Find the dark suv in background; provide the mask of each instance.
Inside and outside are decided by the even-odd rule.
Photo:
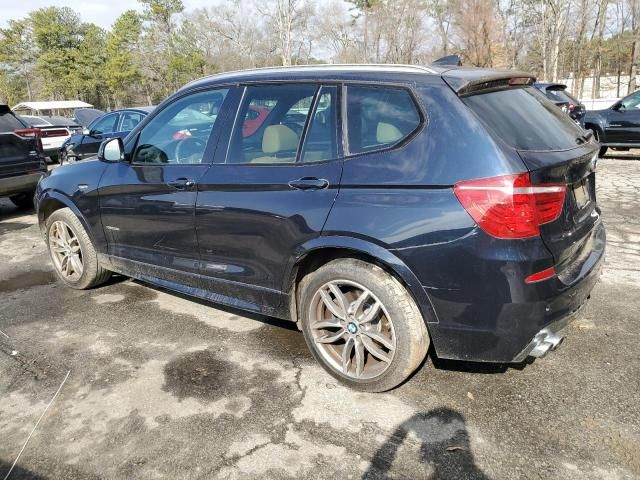
[[[590,111],[586,114],[584,122],[585,128],[593,131],[594,135],[601,145],[600,156],[604,155],[609,147],[619,150],[627,150],[630,148],[640,148],[640,90],[632,93],[615,103],[607,109]]]
[[[33,197],[37,183],[47,170],[46,160],[43,154],[39,130],[31,127],[19,119],[6,104],[0,104],[0,197],[9,197],[12,202],[20,208],[33,208]]]
[[[562,329],[587,299],[598,278],[605,247],[605,233],[596,200],[595,173],[598,145],[573,121],[532,88],[533,79],[524,73],[462,68],[359,65],[277,68],[222,74],[191,83],[166,100],[126,137],[103,142],[97,159],[58,168],[39,183],[37,195],[39,221],[57,273],[68,286],[80,289],[97,286],[114,271],[178,292],[297,323],[313,355],[327,371],[349,386],[368,391],[385,391],[404,381],[423,361],[431,343],[438,357],[487,362],[520,362],[529,356],[540,357],[562,342]],[[245,126],[257,108],[269,111],[259,125]]]
[[[71,163],[82,160],[96,155],[100,145],[105,139],[116,137],[124,137],[132,130],[152,111],[154,107],[139,107],[134,108],[112,111],[96,118],[89,123],[87,127],[73,135],[62,144],[59,154],[60,163]],[[81,111],[77,111],[76,115],[80,117]]]
[[[567,86],[563,84],[544,82],[537,82],[533,85],[544,94],[549,99],[581,126],[584,126],[584,118],[586,111],[586,109],[584,105],[567,91]]]

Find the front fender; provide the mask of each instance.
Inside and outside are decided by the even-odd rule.
[[[80,210],[67,195],[60,191],[46,190],[36,194],[36,212],[38,217],[38,221],[41,232],[45,237],[46,220],[53,211],[63,208],[69,208],[80,221],[92,240],[94,242],[93,232],[86,218]]]
[[[58,167],[40,181],[34,198],[39,225],[42,233],[45,234],[45,225],[47,217],[54,211],[61,208],[69,208],[80,221],[90,238],[94,246],[99,253],[106,253],[106,240],[100,218],[98,188],[99,180],[104,169],[103,165],[96,162],[83,163]]]
[[[589,111],[584,118],[585,129],[596,129],[601,143],[606,143],[606,119],[603,115],[593,112],[589,113]]]
[[[344,249],[372,257],[395,274],[405,285],[412,295],[421,313],[428,323],[438,323],[436,312],[426,292],[418,279],[408,266],[398,257],[388,250],[372,242],[359,238],[344,236],[321,236],[308,241],[297,249],[294,257],[288,266],[285,278],[293,282],[299,264],[309,255],[323,249]]]

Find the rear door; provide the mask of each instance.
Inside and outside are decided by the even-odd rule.
[[[342,170],[342,150],[338,128],[339,87],[332,85],[310,84],[287,84],[251,85],[244,88],[234,124],[229,125],[225,138],[230,138],[228,149],[218,148],[216,162],[202,179],[196,207],[196,225],[201,257],[201,273],[208,280],[209,289],[224,293],[224,288],[234,284],[233,295],[239,295],[253,305],[260,304],[263,292],[280,292],[283,288],[283,273],[288,262],[295,256],[297,247],[309,240],[319,236],[337,193]],[[259,125],[254,124],[255,110],[264,116]]]
[[[481,92],[467,96],[463,100],[476,114],[496,137],[509,147],[515,149],[529,171],[533,184],[560,184],[568,186],[561,216],[556,221],[540,226],[541,236],[547,247],[554,256],[558,271],[579,259],[582,254],[594,247],[594,227],[600,218],[596,202],[595,187],[595,168],[597,159],[598,145],[584,136],[584,132],[566,115],[534,93],[531,88],[505,88],[497,91]]]

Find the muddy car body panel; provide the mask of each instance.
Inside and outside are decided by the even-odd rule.
[[[334,66],[253,70],[219,75],[191,83],[166,100],[125,138],[121,161],[86,162],[84,171],[63,167],[39,184],[38,203],[44,205],[61,190],[78,208],[96,237],[97,248],[107,268],[174,290],[240,308],[297,321],[296,287],[301,270],[321,264],[323,259],[350,256],[366,260],[395,275],[412,296],[424,318],[437,354],[445,358],[498,362],[518,361],[536,346],[531,344],[540,330],[556,327],[584,303],[597,279],[604,252],[605,237],[595,197],[594,155],[599,146],[551,103],[530,90],[533,79],[524,74],[459,68]],[[131,160],[154,122],[190,98],[202,96],[200,103],[213,102],[212,91],[225,96],[210,136],[199,138],[201,127],[194,125],[185,144],[200,145],[202,163],[172,162],[155,150],[150,153],[157,162],[143,165]],[[482,190],[515,196],[543,194],[535,199],[558,209],[558,216],[536,227],[535,234],[514,238],[496,238],[463,204],[462,194]],[[285,114],[268,99],[280,88],[290,89],[294,97],[307,88],[314,107],[295,106],[296,115],[302,108],[318,108],[325,93],[331,100],[319,123],[335,113],[335,128],[322,134],[331,140],[331,153],[314,161],[283,162],[292,130],[302,139],[294,158],[302,159],[314,133],[310,125],[279,125],[268,134],[271,115]],[[367,101],[400,97],[405,114],[394,127],[380,121],[375,132],[359,132],[349,121]],[[255,133],[262,138],[262,150],[250,161],[238,161],[237,141],[252,148],[251,137],[242,137],[237,113],[248,105],[269,105],[269,115]],[[546,133],[522,143],[518,122],[533,126],[542,118],[558,131],[547,148],[538,148]],[[494,95],[510,95],[523,105],[522,115],[534,108],[539,118],[492,119],[505,114]],[[526,186],[484,187],[470,182],[493,178],[528,182]],[[356,147],[355,138],[365,139],[370,133],[380,145]],[[556,269],[549,277],[528,281],[536,273]],[[80,192],[78,186],[87,175],[92,181]],[[503,133],[500,121],[515,128]],[[47,212],[40,209],[40,220],[45,223]],[[162,127],[172,132],[170,120]]]

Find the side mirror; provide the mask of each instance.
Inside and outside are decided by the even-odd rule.
[[[616,104],[611,108],[614,110],[620,112],[624,112],[626,109],[625,105],[622,103],[618,103],[620,104]]]
[[[119,162],[124,160],[125,156],[123,140],[119,137],[115,137],[107,140],[101,143],[98,153],[98,159],[102,161],[109,162]]]

